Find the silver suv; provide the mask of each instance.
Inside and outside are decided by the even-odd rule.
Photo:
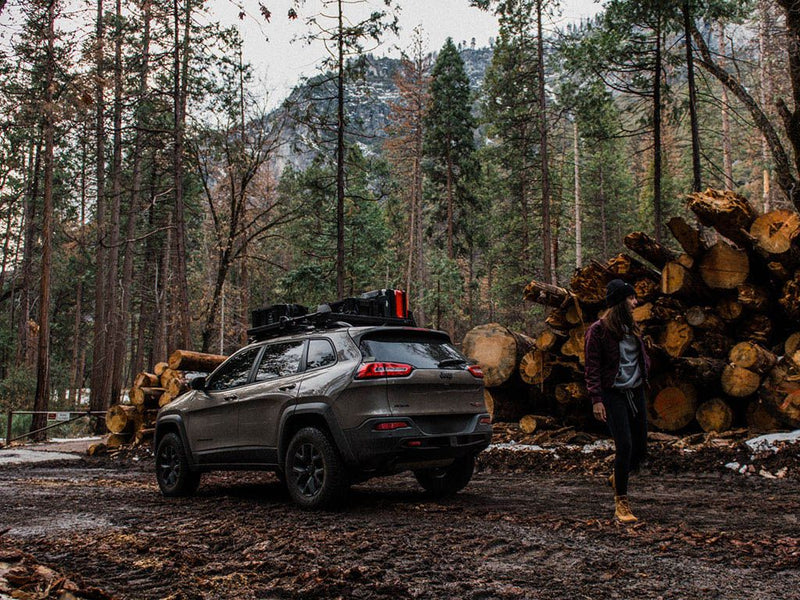
[[[491,442],[491,421],[484,404],[482,373],[454,347],[446,333],[414,327],[334,325],[330,327],[312,327],[249,345],[234,354],[209,376],[192,381],[192,390],[160,410],[155,435],[157,480],[165,496],[189,495],[198,488],[201,473],[213,470],[275,470],[295,503],[309,509],[332,507],[343,500],[350,484],[376,476],[412,470],[421,486],[434,495],[452,494],[465,487],[472,477],[476,455]]]

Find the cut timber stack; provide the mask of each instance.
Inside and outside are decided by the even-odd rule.
[[[634,255],[620,254],[605,261],[596,260],[574,273],[568,288],[532,281],[524,290],[524,299],[549,308],[543,328],[523,355],[518,343],[503,355],[503,381],[517,381],[516,387],[489,378],[486,392],[492,397],[495,420],[519,419],[521,410],[567,419],[591,415],[583,380],[583,341],[586,328],[604,313],[605,285],[613,278],[621,278],[636,288],[639,304],[633,315],[644,336],[652,364],[648,410],[651,425],[669,432],[693,426],[717,432],[745,424],[755,432],[800,426],[800,214],[791,210],[777,210],[759,215],[742,195],[711,189],[689,195],[686,205],[701,224],[719,234],[710,242],[684,217],[674,217],[668,224],[675,241],[661,244],[643,232],[631,232],[623,242]],[[478,361],[486,372],[493,372],[497,358],[492,352],[464,343],[465,354]],[[538,406],[519,402],[527,396],[517,387],[524,383],[539,393]],[[517,375],[510,373],[510,364],[516,364]]]
[[[192,378],[208,374],[226,359],[226,356],[203,353],[185,350],[177,350],[172,353],[167,361],[156,363],[152,373],[144,372],[137,374],[129,391],[129,403],[113,405],[106,413],[106,426],[109,433],[105,441],[106,448],[113,449],[128,445],[138,445],[149,441],[152,437],[158,409],[166,405],[189,389],[188,382]]]

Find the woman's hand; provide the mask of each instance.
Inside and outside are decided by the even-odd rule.
[[[596,419],[602,422],[606,422],[607,417],[606,416],[606,412],[604,404],[601,402],[597,402],[593,404],[593,414]]]

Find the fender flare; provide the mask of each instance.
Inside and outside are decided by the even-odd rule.
[[[287,426],[290,421],[307,416],[314,416],[322,418],[346,464],[356,464],[356,459],[342,430],[338,423],[330,405],[324,402],[311,402],[290,407],[281,415],[278,440],[278,462],[283,465],[285,454],[290,442],[289,436],[286,435]]]
[[[157,443],[163,435],[163,430],[165,425],[172,425],[176,426],[178,430],[178,434],[183,446],[185,454],[189,462],[190,468],[193,472],[197,470],[197,462],[193,453],[189,445],[185,429],[185,425],[181,416],[177,414],[172,414],[161,417],[157,420],[153,446],[154,455],[157,450]]]

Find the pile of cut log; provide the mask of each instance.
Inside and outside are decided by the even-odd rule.
[[[537,336],[527,336],[493,323],[470,330],[462,343],[466,354],[480,363],[486,375],[486,399],[495,421],[518,421],[529,413],[560,417],[566,423],[591,426],[591,414],[583,379],[585,331],[604,311],[605,289],[609,280],[620,277],[635,287],[639,302],[633,317],[641,328],[652,363],[648,411],[651,425],[670,432],[692,427],[719,432],[741,425],[760,432],[800,426],[800,214],[792,210],[775,210],[759,216],[746,199],[732,192],[711,189],[688,196],[688,207],[706,229],[703,233],[678,216],[667,224],[681,250],[669,248],[641,232],[630,233],[623,242],[638,258],[623,253],[576,270],[567,289],[533,280],[524,290],[524,299],[550,308]]]
[[[111,450],[130,445],[139,445],[151,441],[154,431],[155,420],[159,409],[167,404],[189,389],[188,383],[195,377],[206,375],[212,371],[228,357],[185,350],[177,350],[169,356],[168,361],[156,363],[152,372],[141,372],[136,376],[128,394],[128,402],[114,405],[106,412],[106,427],[109,432],[103,443],[89,449],[91,454],[104,450]]]

